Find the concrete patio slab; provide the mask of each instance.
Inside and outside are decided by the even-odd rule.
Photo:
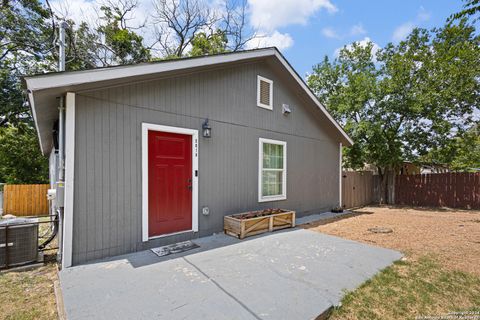
[[[60,276],[66,312],[68,319],[84,319],[88,318],[103,319],[313,319],[341,300],[345,290],[352,290],[397,259],[401,258],[401,254],[395,251],[366,245],[304,229],[292,229],[287,231],[271,233],[241,241],[224,235],[217,235],[193,241],[201,247],[179,254],[160,258],[149,250],[62,270]]]

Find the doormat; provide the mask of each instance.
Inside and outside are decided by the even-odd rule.
[[[194,249],[199,247],[199,246],[191,241],[183,241],[185,242],[181,242],[174,244],[164,246],[151,249],[151,251],[160,257],[167,256],[167,255],[179,253]]]

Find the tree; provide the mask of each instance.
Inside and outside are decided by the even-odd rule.
[[[201,0],[154,0],[155,10],[153,19],[156,26],[157,42],[161,49],[161,55],[168,58],[181,57],[191,55],[197,55],[203,51],[207,53],[229,51],[237,51],[243,49],[248,41],[252,39],[255,34],[254,30],[247,28],[246,19],[246,12],[247,4],[246,0],[235,1],[225,0],[222,7],[213,7],[205,1]],[[194,39],[198,42],[195,52],[190,53]],[[204,48],[199,50],[199,45]]]
[[[40,153],[33,123],[20,80],[21,76],[57,70],[58,50],[56,41],[58,37],[58,17],[54,16],[48,1],[32,0],[3,0],[0,5],[0,128],[6,128],[2,132],[2,146],[0,178],[12,183],[20,183],[45,181],[48,176],[48,170],[43,170],[47,165],[47,160]],[[128,14],[138,6],[136,0],[120,0],[106,3],[101,9],[101,16],[97,27],[81,22],[77,28],[71,20],[67,32],[66,70],[78,70],[104,66],[142,62],[150,60],[150,50],[143,46],[143,39],[127,26]]]
[[[396,45],[390,44],[375,53],[373,44],[361,45],[356,43],[342,49],[338,57],[331,63],[327,58],[315,67],[312,74],[308,79],[308,83],[317,95],[319,99],[345,128],[355,142],[354,147],[345,149],[345,165],[354,168],[362,167],[367,163],[377,166],[381,180],[381,201],[393,202],[393,183],[397,171],[402,161],[414,161],[431,150],[444,145],[457,134],[466,130],[474,120],[473,112],[480,104],[480,86],[479,82],[480,70],[480,37],[475,34],[475,28],[463,20],[456,24],[448,24],[442,28],[429,31],[422,29],[416,29],[403,41]]]
[[[421,158],[421,162],[438,163],[443,164],[448,162],[450,170],[459,171],[476,171],[480,170],[480,125],[476,124],[464,132],[457,135],[442,147],[433,149],[426,155]]]
[[[26,183],[48,183],[48,163],[45,158],[41,155],[35,130],[27,124],[20,123],[16,126],[12,125],[0,128],[0,181],[13,184]]]
[[[133,30],[128,24],[129,14],[133,14],[134,10],[139,6],[137,0],[123,0],[119,1],[109,1],[100,8],[97,24],[90,25],[85,22],[81,22],[77,27],[74,21],[68,20],[68,25],[66,41],[66,70],[81,70],[99,67],[137,63],[150,61],[151,57],[150,49],[144,45],[142,37]],[[54,66],[58,58],[57,52],[55,52],[50,63]]]
[[[104,14],[103,19],[106,23],[98,28],[98,32],[104,37],[105,41],[101,46],[108,51],[111,51],[112,59],[116,64],[128,64],[150,61],[150,51],[143,44],[143,38],[128,28],[125,17],[128,12],[132,10],[137,6],[137,1],[133,2],[125,2],[124,7],[106,6],[102,6],[101,9]]]
[[[12,1],[4,0],[0,5],[0,83],[1,87],[0,96],[0,127],[19,122],[31,121],[28,106],[24,104],[24,100],[19,79],[22,74],[34,73],[41,69],[42,61],[50,54],[54,35],[52,25],[48,19],[50,15],[49,11],[37,0],[18,0]]]
[[[450,16],[449,21],[460,19],[471,16],[474,16],[480,13],[480,0],[463,0],[464,3],[463,10]],[[475,17],[472,22],[476,22],[478,21],[480,17]]]
[[[189,56],[198,56],[215,54],[222,53],[227,51],[227,39],[225,33],[218,29],[215,33],[208,35],[205,32],[201,32],[195,35],[192,40],[192,47],[189,52]]]

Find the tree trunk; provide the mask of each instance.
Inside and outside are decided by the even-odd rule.
[[[378,188],[379,195],[378,200],[379,198],[379,204],[385,204],[386,202],[387,196],[386,198],[386,193],[387,187],[386,189],[387,184],[386,177],[387,179],[386,171],[384,168],[382,171],[382,168],[378,168],[379,176],[379,190]]]
[[[380,181],[379,186],[379,204],[395,204],[395,179],[396,173],[395,169],[390,168],[386,167],[387,168],[378,168]]]
[[[393,169],[388,172],[387,192],[387,203],[393,205],[395,204],[395,180],[396,174],[395,169]]]

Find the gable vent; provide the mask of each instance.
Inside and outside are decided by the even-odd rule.
[[[257,87],[257,105],[260,107],[272,110],[273,109],[272,96],[273,85],[273,81],[270,80],[260,76],[258,76]]]

